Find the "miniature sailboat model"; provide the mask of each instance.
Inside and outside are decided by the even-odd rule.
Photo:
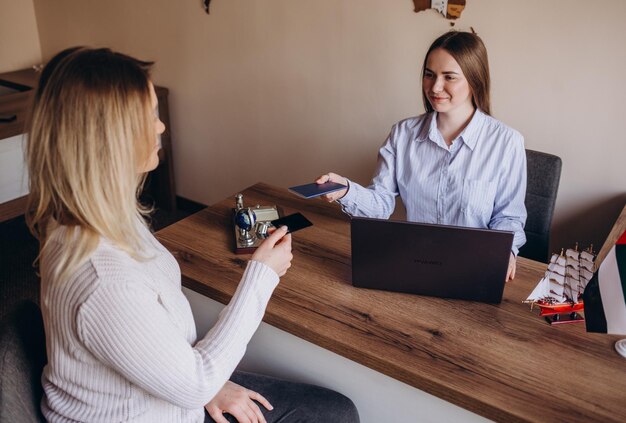
[[[582,296],[584,289],[593,276],[595,255],[591,246],[588,250],[578,251],[578,245],[573,249],[568,249],[559,255],[553,254],[543,277],[535,288],[524,302],[531,304],[531,309],[536,304],[540,309],[540,316],[551,316],[550,320],[546,317],[550,323],[578,321],[584,320],[577,312],[582,311],[584,307]]]

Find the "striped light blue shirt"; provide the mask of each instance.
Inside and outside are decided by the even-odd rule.
[[[477,109],[469,124],[448,148],[437,126],[435,112],[404,120],[394,125],[388,138],[379,151],[377,171],[370,186],[366,188],[350,180],[348,193],[339,201],[345,212],[352,215],[387,219],[395,209],[395,197],[399,194],[407,210],[407,220],[417,222],[505,230],[515,232],[512,250],[515,255],[525,242],[524,226],[527,214],[524,203],[526,190],[526,159],[523,138],[521,134]]]

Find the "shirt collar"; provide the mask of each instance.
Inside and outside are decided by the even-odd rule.
[[[487,116],[480,110],[476,109],[472,118],[466,127],[459,136],[470,149],[473,151],[477,143],[480,131]]]
[[[484,113],[478,109],[476,109],[469,123],[459,136],[458,139],[460,139],[472,150],[474,149],[477,143],[479,133],[485,118],[486,117]],[[428,113],[427,121],[426,121],[416,139],[421,142],[424,141],[429,140],[447,149],[448,148],[437,127],[437,112]]]

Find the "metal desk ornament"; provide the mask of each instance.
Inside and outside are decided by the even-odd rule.
[[[251,254],[268,235],[269,228],[272,227],[271,222],[281,217],[277,206],[263,206],[257,205],[253,207],[244,207],[243,202],[243,196],[241,193],[236,195],[235,207],[233,210],[233,218],[235,242],[235,254]]]

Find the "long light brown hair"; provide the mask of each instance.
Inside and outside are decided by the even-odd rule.
[[[61,254],[52,272],[55,277],[67,276],[81,264],[97,246],[101,236],[106,238],[135,258],[142,258],[139,224],[143,224],[142,215],[147,212],[136,199],[145,177],[139,170],[146,163],[155,143],[155,120],[150,98],[149,63],[106,49],[71,48],[59,53],[44,68],[34,100],[26,149],[30,193],[28,199],[27,223],[40,242],[40,259],[45,253],[50,232],[61,225],[67,228]]]
[[[431,45],[424,59],[422,70],[422,77],[423,79],[428,57],[432,51],[440,48],[446,51],[456,60],[468,82],[472,95],[472,99],[474,107],[489,115],[491,114],[490,107],[490,77],[487,51],[481,39],[474,33],[454,31],[450,31],[437,38]],[[427,112],[433,112],[434,110],[425,93],[422,93],[424,106]]]

